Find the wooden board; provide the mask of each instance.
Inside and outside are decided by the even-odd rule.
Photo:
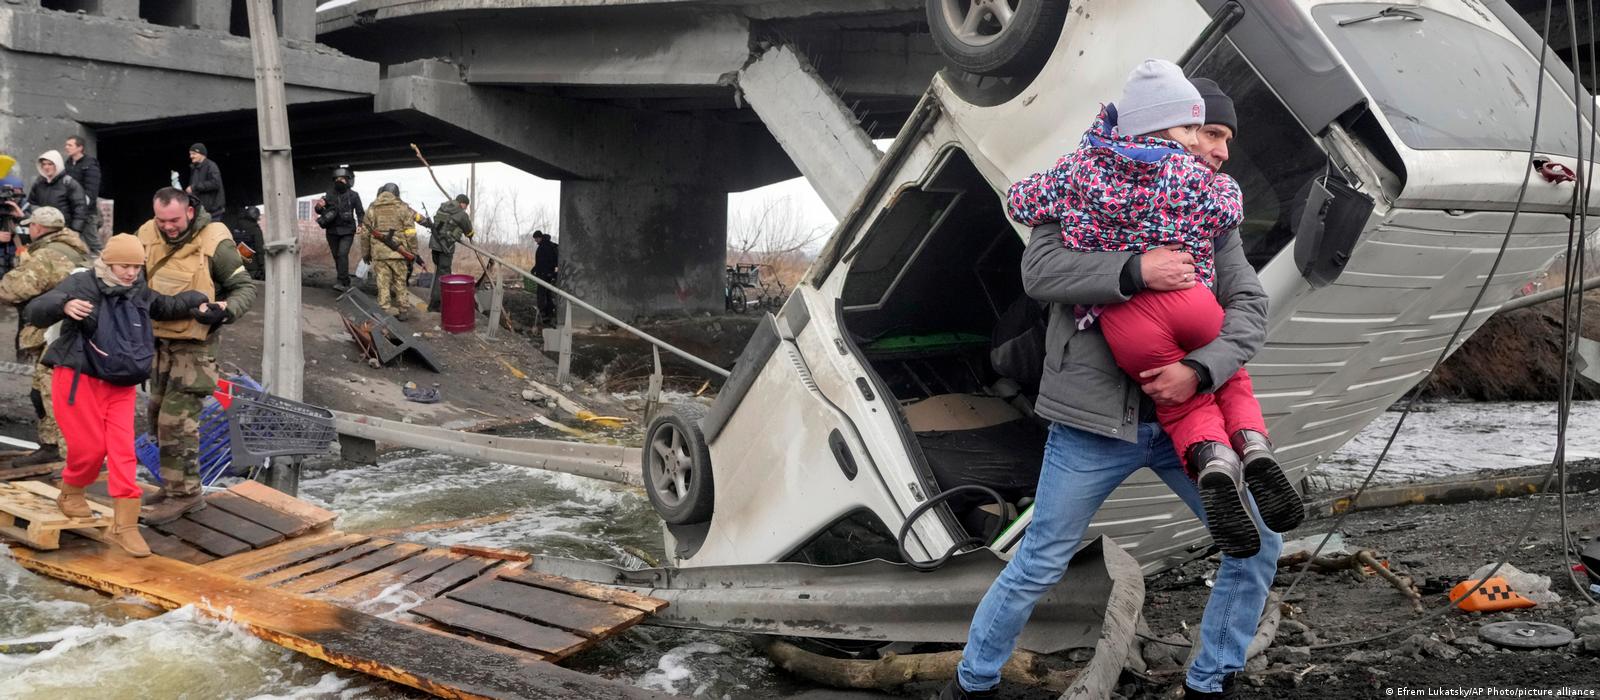
[[[435,597],[481,575],[484,571],[501,563],[500,562],[474,557],[468,557],[451,565],[424,579],[407,587],[408,590],[416,593],[425,599]]]
[[[325,601],[291,594],[163,557],[133,559],[98,544],[73,541],[73,545],[50,553],[13,548],[17,563],[33,571],[116,595],[135,595],[167,609],[193,604],[202,614],[230,621],[256,636],[344,668],[353,669],[444,697],[558,699],[578,697],[602,700],[669,697],[660,693],[588,675],[541,661],[537,655],[434,632],[341,608]]]
[[[328,553],[366,542],[369,538],[358,535],[351,535],[330,531],[288,541],[266,548],[216,561],[207,565],[220,573],[227,573],[246,578],[293,566]]]
[[[271,509],[306,522],[310,529],[326,526],[334,521],[337,517],[335,513],[295,498],[254,481],[246,480],[230,487],[227,491],[265,506]]]
[[[600,585],[527,570],[498,573],[500,578],[581,597],[627,607],[646,613],[653,613],[668,606],[668,601],[641,595],[631,592]]]
[[[391,586],[405,586],[421,580],[465,558],[466,556],[435,550],[422,553],[315,593],[314,596],[327,600],[354,605],[368,601],[378,596]]]
[[[410,609],[412,614],[430,619],[447,627],[461,630],[511,644],[543,655],[552,660],[563,659],[584,648],[591,641],[569,632],[446,598],[437,598]]]
[[[228,491],[209,494],[206,499],[208,506],[230,513],[272,530],[289,538],[298,537],[311,529],[312,525],[309,521],[276,510]]]
[[[140,532],[151,549],[153,554],[170,558],[192,564],[204,564],[218,559],[176,538],[161,533],[147,526],[140,526]]]
[[[368,555],[390,546],[392,542],[385,540],[370,540],[364,543],[336,551],[291,567],[281,569],[258,576],[247,576],[246,578],[261,584],[271,586],[304,576],[330,569],[352,560]]]
[[[59,495],[59,489],[52,485],[36,480],[23,480],[13,482],[9,484],[13,488],[32,493],[41,497],[49,503],[51,508],[56,508],[54,501]],[[110,506],[90,501],[88,505],[91,511],[99,517],[112,517],[114,512]]]
[[[312,593],[338,584],[413,556],[427,549],[424,545],[412,543],[397,543],[374,553],[318,573],[288,581],[279,586],[284,590],[295,593]]]
[[[225,557],[249,551],[253,548],[249,544],[198,524],[185,518],[181,518],[172,522],[154,526],[157,531],[173,536],[209,554],[219,557]]]
[[[63,463],[48,463],[38,465],[0,468],[0,481],[9,481],[33,477],[48,476],[63,465]]]
[[[490,575],[448,593],[448,598],[569,630],[588,638],[596,638],[620,626],[630,626],[643,618],[646,614],[633,609],[573,596],[506,580]]]
[[[209,498],[207,507],[187,514],[185,518],[206,527],[247,543],[253,548],[263,548],[284,541],[285,536],[281,533],[216,507],[209,506]]]

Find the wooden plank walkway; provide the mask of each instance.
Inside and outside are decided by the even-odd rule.
[[[570,671],[553,665],[644,620],[667,602],[602,586],[526,571],[526,553],[471,546],[441,549],[369,535],[340,533],[328,527],[336,515],[250,481],[208,497],[208,508],[167,525],[142,529],[157,556],[137,560],[86,539],[64,538],[58,551],[37,551],[14,545],[17,562],[34,571],[116,595],[132,594],[167,608],[193,603],[209,614],[230,619],[261,637],[334,664],[409,685],[443,697],[528,698],[559,697],[657,697],[652,693]],[[384,619],[359,612],[380,599],[391,610]],[[53,496],[54,488],[35,483],[26,488]]]

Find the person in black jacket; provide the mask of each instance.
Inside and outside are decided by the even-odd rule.
[[[336,269],[336,282],[333,288],[336,292],[343,292],[350,287],[349,264],[350,252],[356,230],[365,210],[360,197],[352,188],[354,175],[347,166],[340,166],[333,171],[333,189],[316,202],[317,224],[323,228]]]
[[[541,230],[536,230],[533,235],[536,246],[534,253],[534,265],[531,271],[535,277],[553,285],[557,284],[559,268],[559,245]],[[555,324],[555,295],[541,285],[536,292],[536,301],[542,323]]]
[[[50,150],[40,155],[37,162],[39,174],[28,192],[28,212],[40,207],[54,207],[63,213],[67,227],[75,232],[83,232],[87,207],[85,193],[80,183],[65,173],[64,160],[58,151]]]
[[[98,254],[102,247],[99,231],[100,216],[98,204],[98,198],[101,192],[102,176],[101,167],[96,157],[86,154],[86,142],[80,136],[71,136],[66,139],[64,146],[66,157],[66,174],[78,182],[84,190],[87,208],[85,213],[83,229],[78,230],[80,237],[89,247],[92,254]]]
[[[190,149],[191,172],[188,185],[184,190],[195,196],[204,210],[208,213],[213,221],[222,221],[226,203],[225,190],[220,170],[216,163],[208,158],[208,152],[204,143],[194,143]]]
[[[100,330],[121,328],[104,316],[105,309],[121,309],[110,318],[127,318],[126,312],[144,309],[152,320],[174,320],[194,317],[210,303],[204,293],[192,289],[173,296],[158,295],[142,282],[146,249],[135,236],[124,234],[113,236],[91,269],[72,274],[52,290],[32,300],[23,311],[28,321],[42,328],[60,323],[61,334],[48,348],[40,362],[51,368],[52,404],[68,449],[57,504],[67,517],[91,517],[84,490],[97,480],[103,463],[108,470],[108,492],[113,499],[114,519],[110,540],[134,557],[150,556],[150,549],[140,534],[138,524],[142,494],[136,483],[135,427],[136,385],[126,378],[96,376],[107,361],[95,359],[94,353],[116,360],[107,350],[146,348],[153,356],[155,341],[150,322],[127,326],[128,332],[114,338],[119,344],[106,343]],[[119,353],[131,358],[140,356],[134,352]]]
[[[248,206],[242,209],[241,215],[231,228],[236,244],[248,247],[252,252],[249,257],[244,258],[244,266],[252,278],[258,280],[264,280],[264,256],[261,252],[264,244],[264,235],[259,222],[261,214],[259,207]]]

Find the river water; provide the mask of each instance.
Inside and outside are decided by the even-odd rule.
[[[170,698],[420,698],[417,692],[323,664],[259,640],[227,624],[200,618],[189,608],[160,615],[136,602],[113,599],[28,573],[7,558],[0,558],[0,640],[63,639],[45,653],[0,655],[0,698],[54,700],[113,697]],[[635,552],[661,555],[660,525],[643,495],[637,490],[581,478],[436,456],[399,453],[380,466],[309,468],[302,481],[302,496],[340,513],[339,529],[357,531],[411,526],[427,522],[511,513],[511,518],[481,525],[413,533],[405,539],[432,545],[472,543],[629,565],[638,563]],[[1382,482],[1437,478],[1477,470],[1547,464],[1554,448],[1555,409],[1545,404],[1433,404],[1411,415],[1377,479]],[[743,636],[638,627],[575,659],[572,665],[584,671],[659,690],[703,697],[778,697],[808,688],[779,673]],[[1399,416],[1388,412],[1325,464],[1315,479],[1320,488],[1338,488],[1360,482]],[[1570,420],[1569,457],[1600,457],[1600,404],[1578,403]],[[366,611],[388,617],[403,613],[404,601],[374,601]]]

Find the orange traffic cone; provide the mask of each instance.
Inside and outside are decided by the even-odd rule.
[[[1483,585],[1459,603],[1460,610],[1474,612],[1487,612],[1534,607],[1536,603],[1516,593],[1504,579],[1499,577],[1491,577],[1486,580]],[[1449,599],[1454,601],[1461,597],[1477,583],[1477,579],[1469,579],[1454,586],[1450,592]]]

